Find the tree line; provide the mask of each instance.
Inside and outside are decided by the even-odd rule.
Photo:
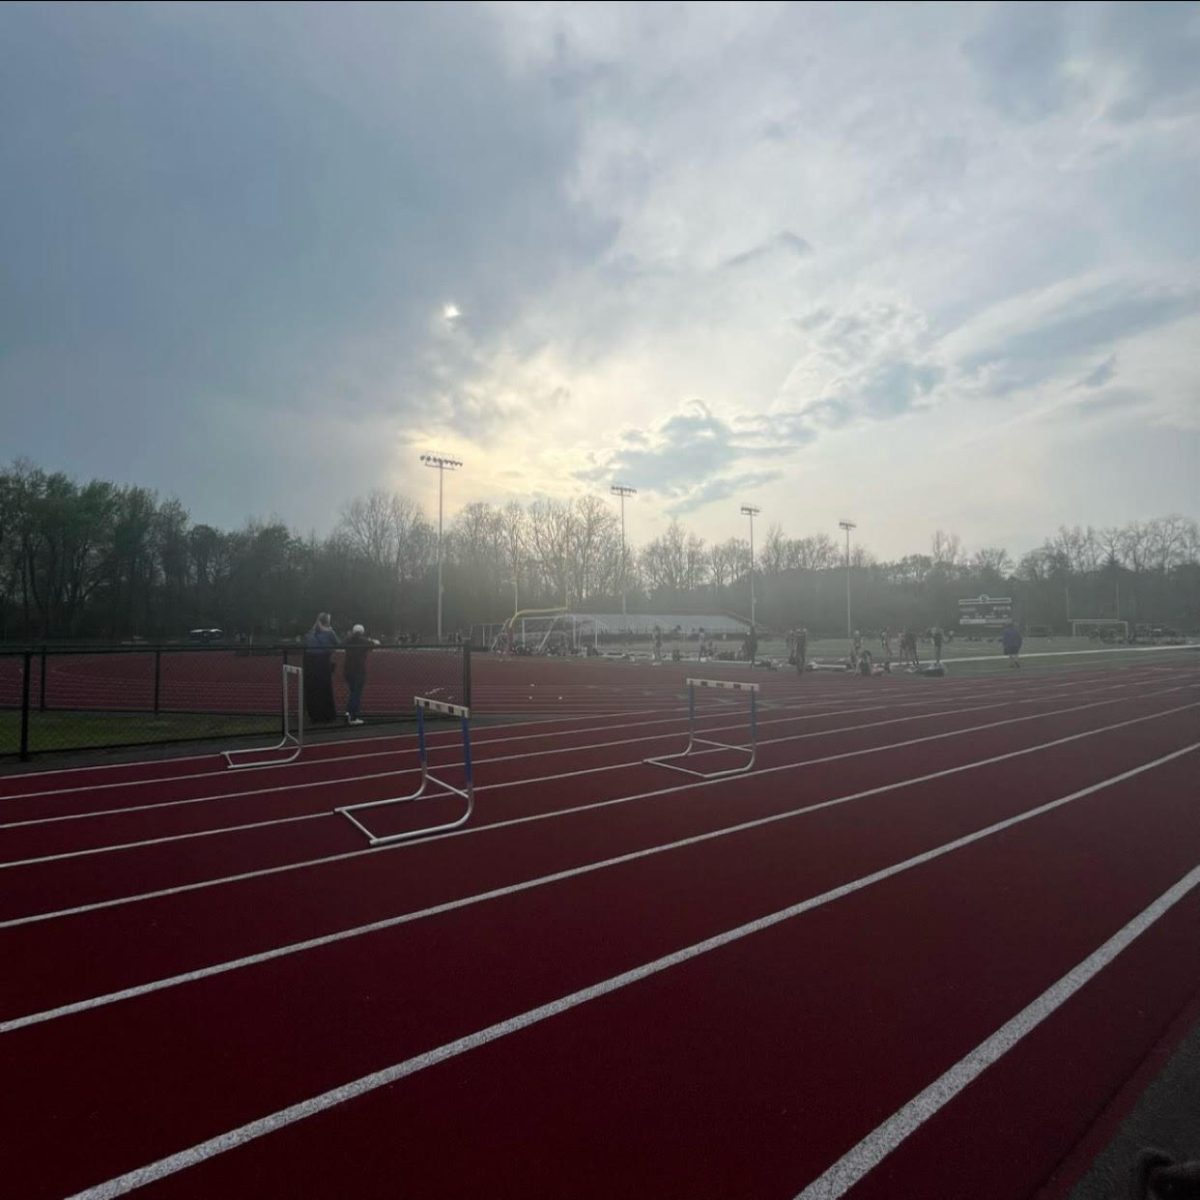
[[[317,610],[332,611],[339,626],[360,620],[377,632],[431,638],[436,624],[437,529],[418,503],[379,489],[346,504],[329,536],[301,535],[280,519],[251,520],[235,531],[193,522],[179,501],[136,486],[95,479],[84,483],[20,459],[0,473],[0,640],[13,641],[92,639],[177,640],[194,627],[218,627],[230,634],[288,638],[309,628]],[[855,625],[867,629],[955,625],[959,597],[1009,595],[1022,622],[1065,632],[1072,618],[1116,617],[1200,630],[1200,526],[1194,518],[1171,515],[1110,528],[1064,527],[1016,560],[1002,547],[965,548],[955,534],[935,530],[927,551],[881,562],[859,544],[846,564],[844,550],[828,532],[793,538],[773,523],[754,549],[754,587],[759,623],[778,630],[804,622],[814,635],[845,633],[847,574]],[[444,627],[451,631],[501,619],[520,609],[559,607],[619,612],[623,590],[630,611],[749,613],[751,550],[746,538],[710,543],[678,521],[642,546],[622,545],[620,519],[611,506],[594,495],[571,499],[467,505],[450,521],[443,539]]]

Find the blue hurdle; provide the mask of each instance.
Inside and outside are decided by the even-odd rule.
[[[445,832],[463,826],[471,817],[474,807],[474,794],[470,736],[470,711],[468,707],[422,697],[414,697],[421,773],[420,787],[410,795],[336,808],[336,812],[341,813],[365,835],[372,846]],[[376,835],[352,814],[362,810],[410,802],[423,798],[436,798],[448,795],[456,795],[466,800],[466,810],[459,818],[439,825],[384,835]],[[459,717],[461,722],[465,771],[465,788],[459,788],[433,776],[429,771],[424,719],[425,710],[433,711]],[[431,796],[426,795],[431,783],[444,790]]]
[[[756,697],[759,690],[759,684],[735,681],[694,679],[690,678],[685,681],[688,688],[689,739],[685,750],[676,754],[647,758],[644,762],[665,767],[705,779],[742,774],[751,770],[755,764],[757,748],[757,716]],[[695,692],[698,687],[750,692],[749,718],[750,722],[750,745],[739,745],[721,742],[697,736],[695,728]],[[704,772],[680,764],[680,760],[686,759],[696,753],[697,746],[738,751],[748,754],[748,760],[744,765],[710,772]]]

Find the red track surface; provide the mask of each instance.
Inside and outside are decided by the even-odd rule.
[[[874,1168],[836,1177],[824,1195],[1023,1198],[1059,1182],[1056,1171],[1197,994],[1200,886],[1191,887],[942,1106],[925,1106],[906,1140],[876,1139],[875,1131],[1200,866],[1198,676],[1193,666],[963,680],[773,677],[765,691],[755,771],[706,784],[641,760],[682,748],[681,671],[613,673],[608,664],[516,663],[508,687],[594,690],[601,716],[477,730],[475,820],[455,835],[371,850],[334,806],[412,791],[417,760],[410,736],[309,748],[298,765],[228,773],[215,757],[13,776],[0,780],[0,1129],[0,1177],[12,1196],[186,1196],[795,1197],[867,1138]],[[744,734],[741,697],[720,694],[702,707],[701,725],[736,742]],[[434,801],[373,814],[380,830],[451,811]],[[462,779],[456,735],[432,736],[437,773]],[[634,685],[622,712],[612,703],[621,678]]]

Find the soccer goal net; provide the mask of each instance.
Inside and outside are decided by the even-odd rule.
[[[1117,619],[1098,619],[1075,619],[1071,621],[1072,636],[1076,638],[1087,638],[1094,641],[1109,642],[1127,642],[1129,635],[1128,621]]]

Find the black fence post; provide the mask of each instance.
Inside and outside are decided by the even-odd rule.
[[[21,761],[29,761],[29,717],[32,662],[32,655],[31,651],[25,651],[23,659],[21,722],[19,756]]]
[[[161,648],[156,648],[155,653],[154,676],[154,687],[153,708],[155,717],[159,716],[160,710],[161,664]]]
[[[40,674],[39,707],[40,711],[46,711],[46,687],[47,665],[47,655],[46,648],[43,644],[40,655]]]
[[[463,703],[468,709],[471,705],[471,643],[465,642],[463,649]]]

